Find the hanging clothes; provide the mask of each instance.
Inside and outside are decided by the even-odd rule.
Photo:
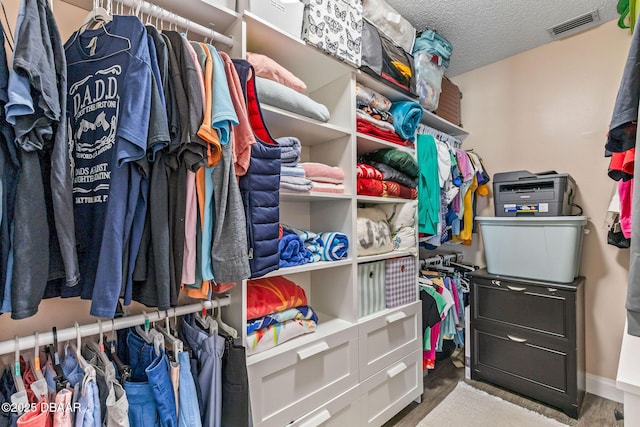
[[[22,319],[35,314],[40,301],[45,294],[47,283],[53,288],[69,288],[78,284],[79,274],[73,218],[69,214],[72,210],[71,178],[67,146],[66,99],[67,70],[60,36],[48,2],[44,0],[23,0],[20,5],[16,30],[15,49],[8,84],[8,101],[5,106],[7,122],[14,126],[18,162],[21,166],[16,180],[14,216],[21,219],[13,224],[12,239],[13,268],[11,282],[11,310],[13,319]],[[8,186],[9,195],[14,190]]]
[[[640,70],[638,66],[640,55],[640,32],[634,31],[629,52],[614,107],[605,146],[607,154],[623,152],[636,147],[637,136],[637,126],[640,96]],[[626,300],[627,320],[627,332],[631,335],[640,336],[640,186],[634,185],[632,196],[631,217],[631,237],[629,281]],[[635,150],[634,164],[638,164],[639,158],[638,150]],[[637,174],[634,172],[634,181]]]
[[[69,79],[69,110],[74,178],[74,212],[81,270],[81,297],[92,300],[91,314],[100,317],[113,317],[122,286],[122,278],[126,273],[123,260],[131,230],[127,228],[135,214],[136,202],[140,193],[141,171],[133,165],[146,155],[151,101],[152,72],[145,27],[136,17],[117,15],[102,28],[74,33],[65,46]]]
[[[254,73],[250,64],[246,61],[233,60],[244,89],[250,120],[257,143],[252,146],[251,161],[248,171],[240,180],[240,188],[243,200],[246,220],[249,260],[252,278],[258,277],[279,268],[279,198],[281,154],[279,146],[269,133],[263,119],[256,92]]]

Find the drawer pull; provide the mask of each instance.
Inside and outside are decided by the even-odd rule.
[[[392,315],[386,316],[386,320],[387,324],[390,324],[407,317],[406,313],[405,313],[402,311],[391,314]]]
[[[519,338],[511,335],[507,335],[507,336],[509,339],[510,340],[519,343],[526,343],[527,341],[527,339]]]
[[[507,285],[507,288],[512,291],[522,291],[526,290],[526,287],[519,287]]]
[[[554,288],[550,288],[546,289],[549,290],[547,291],[553,293],[558,291],[558,289]]]
[[[324,409],[318,414],[314,416],[310,419],[303,423],[299,424],[299,426],[297,427],[316,427],[320,425],[331,418],[331,416],[330,412],[326,409]]]
[[[498,286],[501,286],[501,281],[499,280],[494,280],[496,279],[492,280],[491,279],[491,283]]]
[[[330,348],[328,344],[324,341],[317,344],[301,350],[297,352],[297,354],[300,360],[304,360],[315,355],[325,351]]]
[[[403,362],[400,363],[387,370],[387,377],[390,379],[396,376],[402,372],[407,369],[407,365]]]

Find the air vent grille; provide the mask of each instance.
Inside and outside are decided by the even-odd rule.
[[[552,38],[562,38],[585,30],[594,26],[600,20],[600,16],[598,10],[595,10],[567,21],[552,27],[547,30]]]

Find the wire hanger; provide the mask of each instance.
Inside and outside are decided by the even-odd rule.
[[[107,23],[112,21],[113,17],[110,11],[111,7],[108,1],[107,9],[103,8],[98,2],[97,0],[93,0],[93,8],[86,17],[83,23],[78,31],[81,34],[86,30],[90,28],[96,24],[103,26]]]

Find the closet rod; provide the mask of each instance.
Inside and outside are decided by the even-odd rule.
[[[232,38],[217,32],[209,28],[194,22],[151,3],[143,0],[112,0],[120,3],[128,7],[133,10],[139,10],[145,14],[161,20],[168,20],[175,23],[180,27],[184,28],[209,38],[219,43],[229,47],[233,47],[234,43]]]
[[[445,265],[452,261],[455,262],[462,260],[463,255],[462,252],[456,252],[454,253],[437,255],[424,259],[420,259],[420,268],[424,268],[429,266],[438,265]]]
[[[198,303],[180,306],[160,311],[155,311],[142,314],[113,319],[102,320],[102,334],[115,330],[119,330],[144,324],[147,318],[150,322],[155,322],[163,320],[167,317],[181,316],[187,314],[198,312],[204,308],[210,309],[214,307],[222,307],[230,305],[230,296],[225,296],[213,301],[203,301]],[[35,335],[19,337],[17,343],[16,349],[16,339],[11,339],[0,342],[0,355],[12,353],[16,351],[26,350],[35,348]],[[98,321],[90,324],[81,325],[79,329],[81,337],[94,336],[100,334],[100,327]],[[71,340],[76,338],[76,327],[61,329],[57,331],[57,340],[60,342]],[[53,344],[53,332],[39,333],[39,346],[43,346]]]

